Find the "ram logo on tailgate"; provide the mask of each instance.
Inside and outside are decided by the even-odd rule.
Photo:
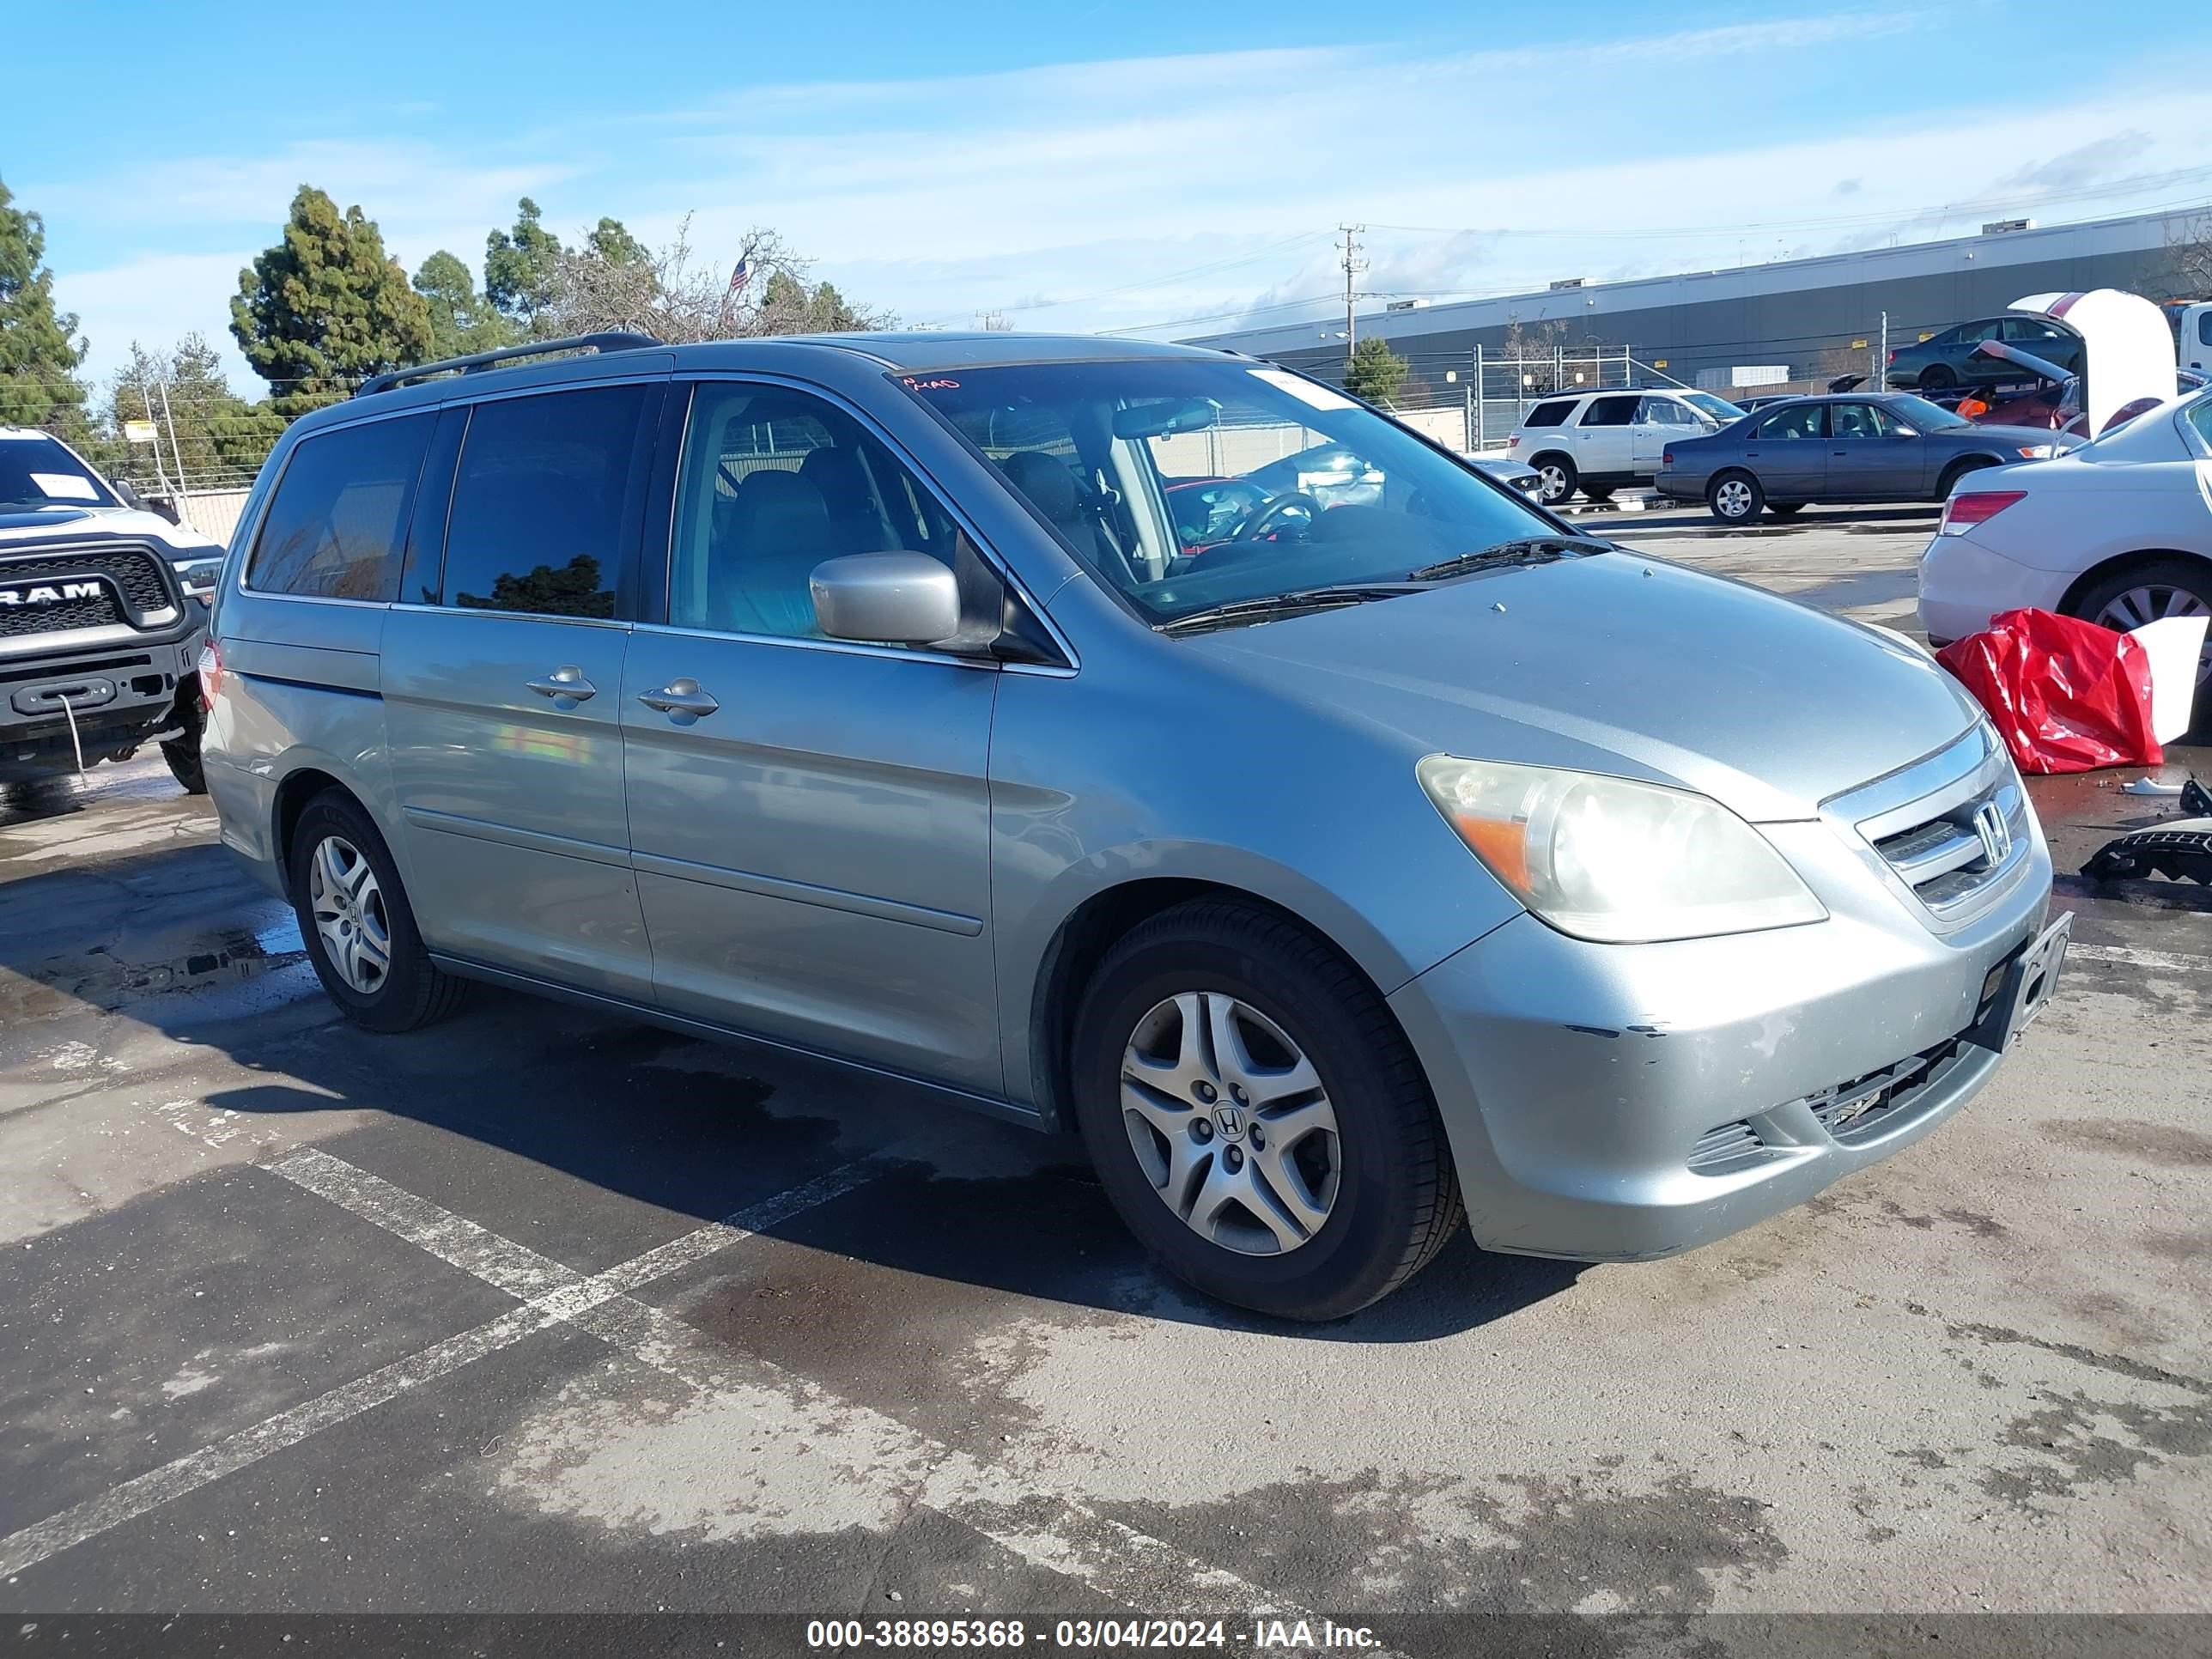
[[[27,586],[0,586],[0,606],[37,606],[61,604],[74,600],[101,598],[106,591],[102,581],[97,578],[69,580]]]

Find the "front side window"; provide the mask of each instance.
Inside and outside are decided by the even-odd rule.
[[[1277,368],[1237,362],[1160,357],[985,368],[905,377],[898,382],[981,451],[1023,501],[1096,578],[1148,621],[1162,624],[1224,605],[1332,585],[1404,581],[1413,571],[1519,538],[1556,536],[1557,529],[1505,489],[1338,392]]]
[[[0,435],[0,508],[29,508],[71,506],[116,506],[118,501],[105,483],[59,441],[41,433],[19,436]]]
[[[1761,441],[1779,441],[1816,440],[1823,435],[1824,405],[1812,403],[1788,404],[1770,416],[1759,424],[1757,435]]]
[[[448,606],[565,617],[612,618],[625,528],[627,497],[646,387],[627,384],[563,391],[483,403],[471,410],[453,487],[442,577],[442,603]]]
[[[1705,392],[1692,392],[1683,394],[1683,399],[1711,416],[1723,426],[1742,418],[1747,411],[1744,408],[1728,399]]]
[[[1672,398],[1646,398],[1638,417],[1640,423],[1692,429],[1709,425],[1690,405]]]
[[[389,604],[398,597],[404,544],[416,484],[436,416],[428,413],[362,423],[307,437],[292,451],[264,520],[244,581],[249,590],[268,593]]]
[[[899,550],[925,553],[963,574],[981,568],[954,522],[927,489],[853,417],[823,399],[779,386],[705,382],[696,392],[681,465],[673,537],[669,620],[674,626],[780,637],[821,638],[809,586],[812,570],[825,560],[854,554]],[[1002,437],[1051,442],[1054,434],[1032,425],[1001,433]],[[1020,451],[1047,472],[1067,465],[1045,451]]]

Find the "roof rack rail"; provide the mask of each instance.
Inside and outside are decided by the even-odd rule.
[[[514,360],[566,351],[587,349],[604,352],[660,346],[663,343],[653,336],[639,332],[615,331],[521,344],[406,368],[371,377],[352,393],[356,398],[444,373],[470,374]]]

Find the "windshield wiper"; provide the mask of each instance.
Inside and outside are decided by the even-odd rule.
[[[1158,624],[1158,631],[1168,635],[1200,632],[1407,595],[1423,591],[1410,582],[1345,584],[1304,589],[1234,601],[1194,611]]]
[[[1593,538],[1556,534],[1515,538],[1452,557],[1411,572],[1407,580],[1418,582],[1436,580],[1486,567],[1540,564],[1577,555],[1613,550],[1613,544]]]

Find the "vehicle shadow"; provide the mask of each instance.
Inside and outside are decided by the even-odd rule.
[[[849,1262],[890,1272],[883,1294],[907,1302],[994,1291],[1079,1312],[1128,1315],[1315,1340],[1414,1343],[1460,1334],[1546,1299],[1575,1282],[1578,1266],[1481,1253],[1463,1231],[1412,1285],[1360,1316],[1321,1326],[1255,1318],[1191,1292],[1154,1267],[1117,1219],[1072,1137],[1049,1137],[969,1114],[916,1086],[752,1045],[714,1043],[550,1000],[481,987],[453,1019],[404,1036],[377,1036],[339,1022],[271,916],[272,902],[237,872],[219,848],[201,844],[137,854],[96,870],[39,868],[12,879],[0,860],[0,1026],[97,1009],[184,1038],[257,1075],[207,1089],[211,1114],[238,1113],[247,1133],[288,1115],[368,1110],[378,1115],[317,1145],[586,1273],[787,1191],[858,1158],[878,1160],[868,1180],[848,1194],[761,1231],[805,1249],[822,1273]],[[183,967],[228,961],[196,979]],[[163,895],[146,914],[136,895]]]

